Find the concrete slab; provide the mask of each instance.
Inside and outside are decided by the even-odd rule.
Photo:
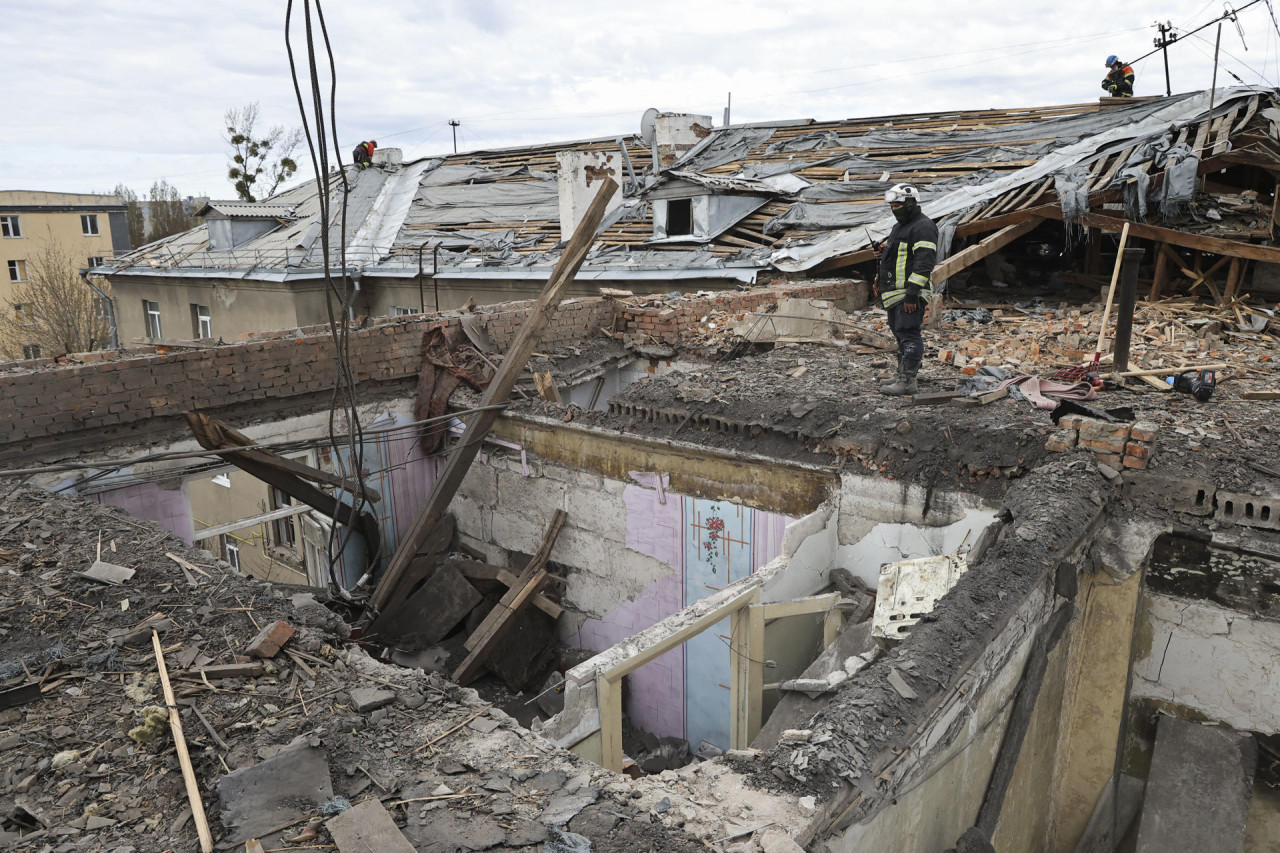
[[[416,651],[436,644],[453,630],[483,598],[452,564],[444,563],[438,567],[418,590],[414,592],[380,630],[381,637],[401,650]]]
[[[416,849],[398,829],[390,815],[378,800],[370,799],[329,820],[326,825],[340,853],[363,853],[367,851],[378,851],[382,853],[416,853]]]
[[[1168,717],[1160,718],[1135,853],[1200,853],[1209,849],[1219,853],[1242,853],[1248,816],[1255,756],[1252,740],[1224,727],[1212,727]]]
[[[299,737],[269,759],[222,777],[216,786],[222,804],[221,821],[228,834],[221,844],[225,847],[241,844],[251,837],[266,838],[263,833],[295,819],[309,810],[332,799],[333,795],[326,753],[322,747],[312,745],[307,737]]]

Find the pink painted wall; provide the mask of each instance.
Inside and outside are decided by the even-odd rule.
[[[666,491],[668,476],[633,473],[633,478],[646,485],[626,487],[623,496],[627,512],[626,547],[667,564],[673,570],[633,600],[622,603],[602,619],[588,619],[567,643],[594,652],[602,651],[680,611],[684,607],[685,541],[684,496]],[[634,724],[656,735],[685,737],[685,647],[681,646],[639,668],[625,679],[625,709]],[[788,517],[755,510],[752,526],[752,573],[780,553],[782,533]]]
[[[154,483],[144,483],[86,496],[97,503],[120,507],[136,518],[154,521],[190,545],[193,540],[194,526],[185,492],[179,489],[166,489]]]

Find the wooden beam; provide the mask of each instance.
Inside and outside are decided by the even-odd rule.
[[[1156,254],[1152,288],[1148,297],[1149,301],[1154,301],[1158,299],[1163,288],[1167,283],[1169,275],[1169,262],[1166,252],[1171,251],[1166,244],[1158,242],[1154,245]]]
[[[575,230],[551,276],[481,398],[478,407],[483,408],[506,400],[564,296],[564,292],[584,261],[611,199],[619,187],[614,180],[605,178],[594,200]],[[407,592],[401,585],[402,576],[431,530],[442,518],[480,448],[484,435],[490,430],[499,413],[489,409],[471,417],[462,436],[449,455],[444,469],[435,481],[427,501],[411,529],[405,533],[383,576],[371,594],[368,607],[375,619],[382,613],[394,612]]]
[[[1232,257],[1231,264],[1228,273],[1227,280],[1222,295],[1223,304],[1228,304],[1233,301],[1240,283],[1244,276],[1244,269],[1247,262],[1237,257]]]
[[[351,505],[339,501],[298,476],[250,455],[251,451],[234,451],[223,454],[225,459],[258,479],[280,489],[290,496],[319,511],[336,522],[359,532],[366,540],[366,559],[369,566],[375,565],[382,538],[376,521],[368,512],[355,513]],[[184,415],[198,443],[207,449],[224,450],[229,445],[222,426],[212,419],[198,412],[189,412]]]
[[[1121,232],[1127,223],[1130,227],[1130,233],[1134,238],[1147,239],[1230,257],[1236,257],[1273,263],[1280,263],[1280,248],[1247,243],[1242,241],[1199,235],[1098,214],[1090,214],[1084,219],[1087,224],[1105,231],[1116,233]],[[1059,209],[1056,214],[1051,212],[1048,217],[1061,219],[1062,215]]]
[[[751,682],[750,618],[752,607],[748,605],[735,610],[730,617],[730,645],[731,654],[730,693],[731,698],[730,741],[731,748],[744,749],[749,746]],[[758,590],[753,602],[758,601]]]
[[[518,576],[507,569],[469,560],[454,563],[465,578],[497,581],[509,588],[516,586],[519,582]],[[533,605],[557,621],[563,613],[562,607],[549,599],[545,595],[539,594],[533,598]],[[470,636],[464,644],[469,651],[472,647]]]
[[[1018,223],[1009,225],[983,239],[978,243],[964,249],[939,263],[932,272],[932,279],[935,284],[939,283],[999,250],[1009,243],[1032,230],[1045,220],[1041,217],[1034,217]]]
[[[622,772],[623,755],[622,734],[622,700],[621,677],[612,678],[602,673],[597,676],[597,700],[599,712],[602,747],[602,759],[601,764],[604,768],[618,773]]]
[[[515,587],[513,585],[473,633],[473,638],[478,637],[470,653],[454,672],[451,679],[456,683],[465,687],[478,673],[480,668],[501,639],[513,627],[515,614],[536,596],[548,579],[545,567],[566,517],[565,511],[557,508],[536,554],[522,572]]]
[[[835,607],[840,599],[840,593],[828,593],[789,601],[767,603],[759,606],[763,619],[767,621],[794,616],[820,613],[824,613]]]
[[[193,536],[193,541],[201,541],[220,536],[224,534],[263,523],[290,517],[309,511],[312,508],[304,504],[285,507],[266,513],[214,526],[197,531]]]
[[[182,723],[168,674],[158,633],[153,629],[151,633],[157,666],[182,775],[202,853],[212,853],[214,844],[193,766],[189,754]]]
[[[683,643],[687,640],[719,622],[732,613],[751,602],[758,593],[758,586],[752,585],[689,624],[677,630],[608,670],[606,674],[610,679],[617,680]]]
[[[844,614],[838,609],[833,608],[824,614],[823,635],[823,644],[824,648],[830,646],[836,639],[843,625]]]
[[[762,701],[765,652],[765,625],[762,611],[755,605],[748,608],[748,675],[746,687],[747,693],[747,720],[746,743],[748,748],[763,726]]]

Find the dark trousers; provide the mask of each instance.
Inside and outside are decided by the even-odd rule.
[[[897,342],[899,359],[903,370],[910,375],[915,375],[918,371],[924,355],[924,344],[921,332],[924,314],[925,304],[923,299],[918,302],[916,311],[909,313],[904,310],[901,302],[888,308],[888,322]]]

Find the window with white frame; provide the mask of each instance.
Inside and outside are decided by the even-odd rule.
[[[82,232],[83,236],[99,236],[98,216],[95,214],[81,214]]]
[[[210,307],[196,304],[191,304],[192,323],[193,333],[196,339],[212,338],[211,319]]]
[[[87,258],[88,266],[90,269],[102,266],[104,262],[104,256],[90,256]]]
[[[20,222],[20,217],[16,215],[5,215],[0,217],[0,235],[4,238],[18,238],[22,237]]]
[[[239,546],[236,540],[229,534],[223,534],[221,538],[222,540],[222,548],[225,561],[232,566],[235,570],[240,570],[240,561]]]
[[[40,346],[35,344],[23,345],[23,358],[26,360],[32,360],[42,358],[42,351]]]
[[[22,282],[27,281],[27,269],[25,260],[16,260],[12,259],[7,262],[9,279],[12,282]]]
[[[160,311],[158,303],[153,301],[143,300],[144,315],[147,338],[162,338]]]
[[[34,314],[32,305],[28,303],[14,304],[15,320],[20,326],[30,326],[34,325]]]
[[[401,316],[414,315],[420,313],[419,309],[409,307],[391,306],[390,312],[391,316]]]

